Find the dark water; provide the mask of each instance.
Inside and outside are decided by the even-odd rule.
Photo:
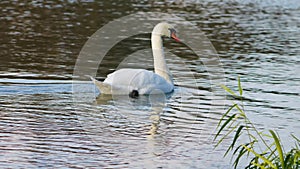
[[[212,135],[219,118],[231,101],[225,100],[223,95],[214,95],[210,77],[201,58],[189,57],[191,51],[171,41],[170,50],[179,56],[168,55],[167,61],[175,80],[176,86],[175,92],[170,96],[142,97],[137,100],[114,96],[102,96],[96,99],[97,92],[91,82],[73,82],[73,72],[77,57],[88,38],[101,27],[120,17],[138,12],[162,12],[174,14],[192,23],[202,30],[218,52],[228,87],[237,87],[237,76],[241,77],[246,99],[244,103],[249,117],[262,130],[275,129],[280,134],[284,144],[288,147],[294,145],[290,133],[299,137],[300,119],[299,89],[300,81],[300,5],[295,1],[254,1],[227,1],[223,2],[209,1],[86,1],[49,1],[45,2],[35,1],[29,2],[4,0],[0,2],[0,57],[0,163],[3,168],[158,168],[229,168],[230,164],[229,159],[222,159],[223,148],[213,150]],[[137,52],[150,46],[149,35],[144,34],[127,40],[108,53],[109,57],[103,61],[97,75],[102,80],[107,74],[126,63],[134,67],[144,67],[152,70],[152,58],[128,57],[126,62],[116,56]]]

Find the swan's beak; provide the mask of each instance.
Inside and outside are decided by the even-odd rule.
[[[177,37],[175,32],[172,32],[171,35],[171,39],[172,37],[175,41],[180,42],[180,39]]]

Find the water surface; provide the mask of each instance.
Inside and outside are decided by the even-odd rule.
[[[262,130],[274,129],[279,133],[284,144],[288,147],[294,145],[290,133],[300,137],[298,130],[300,126],[299,102],[300,66],[300,15],[299,4],[293,1],[284,3],[277,1],[270,3],[264,2],[202,1],[154,1],[150,3],[146,1],[86,1],[82,2],[70,1],[25,2],[4,0],[0,2],[0,9],[3,14],[0,18],[2,25],[0,29],[0,129],[0,165],[5,168],[176,168],[230,168],[230,160],[222,158],[223,148],[213,149],[212,134],[219,119],[224,110],[232,102],[223,95],[215,95],[209,75],[201,58],[190,57],[190,51],[183,47],[170,41],[166,44],[176,57],[168,52],[167,61],[176,82],[176,89],[172,95],[142,97],[135,99],[113,96],[97,96],[98,92],[90,82],[72,82],[75,63],[81,49],[90,36],[100,28],[114,19],[137,12],[164,12],[178,15],[197,26],[211,41],[219,55],[225,74],[227,85],[233,88],[237,86],[237,76],[241,77],[245,95],[245,109],[249,117]],[[122,66],[143,67],[152,70],[152,57],[136,57],[140,53],[134,53],[150,47],[150,34],[143,34],[126,40],[109,53],[97,73],[98,79],[104,79],[107,74]],[[122,55],[126,61],[117,58]],[[182,60],[187,67],[182,67]]]

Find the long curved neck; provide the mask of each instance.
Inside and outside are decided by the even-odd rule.
[[[172,84],[173,84],[173,82],[171,74],[169,71],[168,67],[166,63],[164,53],[162,39],[160,35],[158,34],[152,33],[151,40],[152,49],[154,60],[154,67],[155,73],[159,75],[165,79],[168,82]]]

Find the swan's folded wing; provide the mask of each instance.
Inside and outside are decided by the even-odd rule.
[[[100,91],[100,93],[107,94],[111,94],[111,85],[110,85],[106,83],[101,82],[90,76],[90,77],[93,82],[97,87]]]

